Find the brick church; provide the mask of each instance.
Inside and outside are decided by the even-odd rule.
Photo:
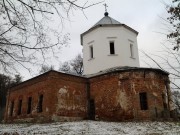
[[[88,30],[81,35],[81,43],[83,47],[84,76],[80,76],[54,71],[52,70],[33,78],[23,82],[9,89],[7,96],[7,104],[4,118],[5,122],[41,122],[64,121],[70,121],[87,119],[94,120],[117,121],[149,120],[157,120],[169,117],[169,113],[171,110],[171,94],[168,73],[159,69],[151,68],[144,68],[140,67],[139,61],[137,40],[138,32],[128,26],[117,21],[109,16],[107,12],[105,12],[104,17]]]

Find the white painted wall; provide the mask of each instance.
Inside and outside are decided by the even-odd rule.
[[[114,27],[111,26],[107,27],[100,27],[95,29],[90,32],[89,32],[82,37],[83,39],[83,55],[84,71],[84,75],[96,73],[106,69],[118,66],[124,66],[139,67],[139,60],[138,51],[137,40],[137,36],[138,35],[133,32],[122,26],[116,26]],[[115,55],[110,55],[110,50],[109,43],[110,41],[114,41],[115,49]],[[130,48],[130,44],[133,44],[134,54],[134,58],[131,58]],[[90,46],[93,46],[94,58],[90,60]]]

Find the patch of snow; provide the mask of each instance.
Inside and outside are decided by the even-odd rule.
[[[50,135],[48,134],[54,135],[58,134],[63,135],[150,135],[154,134],[159,135],[180,135],[180,127],[178,124],[171,122],[111,122],[91,121],[81,121],[79,122],[62,122],[43,124],[0,124],[0,135],[7,134],[34,135]]]

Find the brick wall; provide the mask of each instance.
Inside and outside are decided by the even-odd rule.
[[[86,110],[86,97],[85,84],[86,80],[83,78],[67,75],[52,71],[47,73],[28,81],[21,84],[11,89],[10,92],[7,97],[8,102],[7,103],[5,120],[8,122],[14,122],[12,121],[19,122],[17,121],[24,122],[28,121],[34,122],[32,121],[39,122],[38,121],[42,122],[43,121],[48,122],[53,121],[68,120],[72,119],[73,120],[79,119],[83,119],[87,117],[86,114],[87,114]],[[38,113],[37,110],[40,95],[43,95],[43,102],[42,109],[43,111]],[[28,104],[28,97],[32,97],[32,110],[30,114],[27,114]],[[18,114],[18,105],[19,100],[22,100],[22,112],[19,116]],[[12,100],[14,103],[13,116],[10,116],[11,104]]]
[[[170,94],[168,74],[162,71],[157,70],[140,69],[136,70],[129,70],[112,72],[88,78],[75,76],[61,73],[55,71],[51,71],[39,76],[24,82],[10,89],[10,90],[7,96],[7,101],[5,117],[5,122],[38,122],[65,121],[87,119],[105,120],[112,121],[141,120],[154,120],[161,119],[164,117],[169,117],[168,109],[170,109],[170,105],[169,100],[170,96],[166,96],[164,100],[162,95]],[[140,100],[140,93],[145,93],[147,102],[147,108],[142,111],[142,103],[146,103]],[[31,113],[27,114],[28,106],[28,97],[32,97]],[[43,94],[42,112],[38,112],[40,99],[38,98]],[[22,100],[21,114],[18,115],[18,111],[19,105],[20,100]],[[14,104],[13,112],[11,112],[12,108],[12,100]],[[166,109],[164,105],[168,106]]]
[[[95,103],[95,110],[96,118],[98,119],[114,121],[132,120],[146,120],[162,118],[162,114],[164,110],[162,95],[165,89],[165,85],[168,80],[168,75],[160,72],[144,70],[136,70],[134,71],[129,71],[113,73],[91,78],[90,81],[90,86],[91,98],[94,99]],[[142,92],[146,92],[147,94],[147,101],[148,109],[146,110],[141,110],[140,105],[140,100],[139,93],[141,93]]]

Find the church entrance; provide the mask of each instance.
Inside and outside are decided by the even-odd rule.
[[[95,120],[95,106],[94,99],[90,99],[89,106],[89,119],[91,120]]]

